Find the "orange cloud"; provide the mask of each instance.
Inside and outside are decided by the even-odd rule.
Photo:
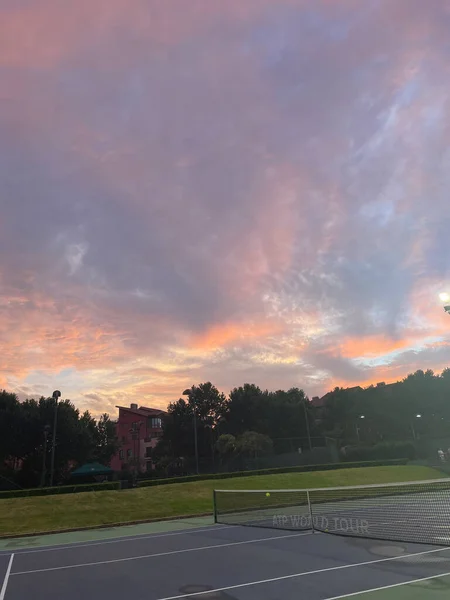
[[[346,338],[338,347],[341,355],[347,358],[377,357],[392,353],[392,352],[410,347],[414,343],[414,339],[406,339],[393,340],[383,336],[375,335],[362,338]]]
[[[212,327],[205,333],[194,337],[193,342],[193,347],[198,350],[205,350],[209,351],[234,344],[244,345],[248,342],[257,340],[261,341],[273,335],[278,335],[282,333],[285,328],[281,323],[270,321],[265,322],[242,324],[237,323],[219,324]]]
[[[4,296],[0,308],[0,338],[2,342],[1,370],[9,376],[24,377],[31,371],[43,370],[55,371],[70,367],[85,369],[114,364],[128,354],[123,342],[124,332],[113,328],[105,322],[96,323],[87,311],[63,301],[57,302],[49,297],[37,293],[29,295],[26,299],[19,296]]]
[[[95,392],[83,394],[84,402],[87,407],[92,407],[98,414],[107,409],[112,415],[116,412],[115,405],[127,405],[133,402],[140,404],[157,408],[166,409],[168,404],[179,399],[182,395],[182,391],[193,384],[193,377],[180,377],[176,375],[165,377],[151,373],[147,373],[146,375],[142,374],[132,383],[124,383],[119,379],[112,388],[97,384]],[[129,377],[125,376],[125,380]]]
[[[359,380],[354,380],[350,381],[345,379],[333,378],[328,380],[328,388],[333,389],[336,387],[351,387],[359,385],[364,388],[382,382],[388,384],[400,381],[409,374],[414,372],[419,369],[425,370],[426,368],[432,368],[436,374],[448,367],[448,363],[444,361],[440,364],[434,364],[430,367],[422,364],[419,357],[416,362],[411,362],[409,365],[399,364],[381,366],[370,370],[370,376],[363,377]],[[448,343],[444,344],[438,344],[438,346],[445,346],[449,347]],[[433,344],[433,348],[437,345]]]
[[[433,357],[432,365],[423,361],[420,351],[416,353],[412,351],[408,358],[407,364],[401,361],[397,363],[382,365],[370,368],[366,376],[362,376],[360,380],[354,380],[350,381],[342,378],[333,378],[328,380],[328,388],[341,387],[352,387],[358,385],[362,387],[367,387],[381,382],[390,383],[394,383],[401,380],[409,374],[419,369],[424,370],[431,367],[436,373],[450,366],[445,358]],[[424,351],[450,348],[450,342],[448,341],[435,342],[422,346],[421,350]],[[380,352],[380,355],[394,351],[395,348],[390,349],[386,347],[386,351]],[[408,351],[406,345],[404,350]],[[357,358],[357,356],[352,356],[352,358]],[[404,349],[400,347],[397,349]]]

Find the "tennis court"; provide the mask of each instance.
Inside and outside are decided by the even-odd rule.
[[[409,599],[440,600],[450,597],[450,479],[402,484],[306,490],[223,490],[214,492],[215,524],[186,529],[179,522],[180,530],[29,549],[20,549],[16,541],[11,543],[12,550],[0,552],[0,600],[22,600],[30,597],[45,600],[75,599],[118,600],[129,596],[135,600],[176,600],[184,598],[203,600],[335,600],[343,598],[363,598],[369,600]]]
[[[280,531],[239,526],[215,525],[191,530],[56,547],[18,551],[13,554],[5,552],[0,555],[0,600],[21,600],[28,598],[51,600],[99,599],[118,600],[127,597],[137,600],[172,600],[184,598],[195,598],[207,600],[300,600],[327,600],[360,596],[369,600],[388,600],[393,598],[442,600],[450,595],[450,548],[444,547],[349,538],[320,533]]]

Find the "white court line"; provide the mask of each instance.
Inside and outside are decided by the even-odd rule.
[[[340,600],[365,594],[378,591],[383,590],[399,587],[439,578],[444,577],[450,576],[450,572],[446,572],[438,575],[430,576],[409,581],[395,584],[388,585],[370,589],[365,590],[358,592],[354,592],[349,594],[331,597],[324,600]]]
[[[449,550],[449,548],[440,548],[427,551],[394,557],[379,559],[368,561],[320,569],[283,576],[262,580],[229,586],[198,592],[184,594],[157,599],[160,600],[177,600],[184,598],[206,594],[212,594],[229,590],[253,586],[301,577],[311,575],[369,565],[391,561],[417,556]]]
[[[20,555],[61,550],[82,548],[85,547],[102,545],[148,539],[183,535],[191,533],[198,533],[228,529],[240,527],[239,525],[226,525],[224,526],[206,526],[203,528],[195,528],[183,530],[179,530],[172,532],[161,534],[137,534],[134,536],[125,536],[122,538],[115,538],[111,540],[95,541],[83,543],[74,542],[67,545],[55,545],[38,549],[25,550],[21,551],[20,549],[16,550],[16,554]]]
[[[0,591],[0,600],[4,600],[8,583],[9,578],[12,565],[14,557],[14,554],[11,554],[10,558],[1,590]]]
[[[304,532],[300,533],[280,536],[275,536],[263,538],[220,544],[164,552],[110,560],[54,567],[32,570],[15,572],[10,574],[13,576],[54,571],[101,565],[138,560],[142,559],[166,556],[185,553],[221,548],[262,542],[266,541],[298,537],[308,535],[312,535],[312,532]]]

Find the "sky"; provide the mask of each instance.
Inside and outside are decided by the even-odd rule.
[[[311,398],[332,388],[394,381],[419,368],[439,371],[450,365],[450,319],[439,302],[439,293],[450,289],[450,119],[450,2],[446,0],[76,0],[0,0],[0,386],[23,397],[49,396],[57,388],[83,411],[116,413],[115,405],[133,402],[163,409],[192,385],[211,380],[224,393],[248,381],[268,390],[302,387]]]

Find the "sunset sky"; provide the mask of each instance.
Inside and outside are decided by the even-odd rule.
[[[249,381],[271,390],[301,386],[311,398],[334,387],[395,380],[418,368],[441,370],[450,364],[450,318],[442,309],[438,293],[450,289],[450,1],[444,0],[43,0],[0,0],[0,386],[25,398],[49,395],[58,388],[82,410],[116,413],[115,405],[133,402],[163,408],[193,384],[210,380],[223,392]]]

